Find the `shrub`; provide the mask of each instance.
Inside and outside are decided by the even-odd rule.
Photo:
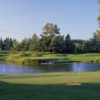
[[[25,59],[24,63],[25,65],[29,65],[40,64],[44,62],[48,62],[46,60],[36,59]]]

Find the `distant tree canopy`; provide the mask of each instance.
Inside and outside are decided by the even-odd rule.
[[[66,34],[66,36],[60,35],[60,28],[58,28],[58,26],[51,23],[46,23],[46,24],[43,28],[43,32],[40,36],[39,38],[36,34],[35,32],[32,37],[28,38],[24,38],[21,42],[18,42],[18,41],[8,37],[5,39],[3,41],[1,37],[0,39],[0,53],[2,50],[11,51],[13,54],[13,52],[18,51],[34,51],[43,52],[60,53],[100,53],[100,31],[98,30],[94,33],[92,38],[88,40],[81,40],[79,39],[71,40],[70,34]]]

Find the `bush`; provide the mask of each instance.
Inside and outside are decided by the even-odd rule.
[[[48,62],[46,60],[36,59],[25,59],[24,63],[25,65],[29,65],[40,64],[44,62]]]
[[[12,57],[8,57],[7,59],[6,57],[6,62],[11,62],[21,64],[27,65],[31,65],[40,64],[44,62],[48,62],[46,60],[36,59],[21,59]]]

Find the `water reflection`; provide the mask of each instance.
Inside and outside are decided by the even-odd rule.
[[[58,64],[46,65],[42,65],[28,66],[22,66],[16,65],[9,63],[4,62],[0,63],[0,74],[12,74],[27,73],[38,73],[53,72],[65,72],[69,71],[70,73],[70,71],[75,72],[80,70],[81,71],[93,71],[100,70],[100,64],[98,63],[62,63]]]

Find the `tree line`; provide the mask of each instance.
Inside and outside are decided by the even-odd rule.
[[[43,32],[40,36],[39,38],[36,34],[35,32],[32,37],[28,38],[24,38],[21,42],[19,42],[15,39],[13,39],[8,37],[5,39],[3,41],[1,37],[0,40],[0,51],[2,51],[3,50],[13,52],[11,53],[18,51],[30,51],[43,52],[60,53],[100,53],[100,31],[98,30],[94,33],[92,38],[88,40],[81,40],[75,39],[77,40],[72,40],[69,34],[65,35],[67,36],[60,35],[60,30],[57,25],[55,25],[51,23],[47,23],[43,28]]]

